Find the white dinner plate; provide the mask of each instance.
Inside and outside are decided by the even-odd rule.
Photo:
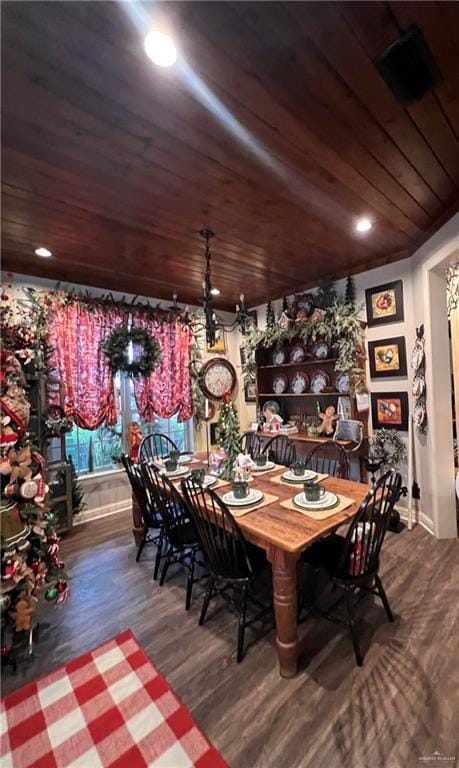
[[[217,478],[215,476],[209,475],[205,475],[202,485],[205,488],[210,488],[214,486],[217,482]]]
[[[192,458],[192,455],[190,454],[183,454],[182,456],[181,454],[178,460],[178,463],[182,464],[191,462]]]
[[[326,491],[324,495],[317,501],[308,501],[305,496],[304,492],[296,495],[293,500],[296,505],[304,509],[317,510],[326,510],[338,505],[338,497],[333,493]]]
[[[288,470],[282,474],[282,478],[288,482],[298,483],[302,483],[306,481],[313,480],[317,477],[317,473],[311,470],[305,470],[301,476],[296,476],[292,470]]]
[[[186,467],[178,467],[177,469],[171,472],[166,471],[164,468],[163,473],[170,479],[176,478],[178,477],[182,477],[189,474],[190,470]]]
[[[248,495],[243,499],[236,499],[232,491],[225,493],[222,497],[223,502],[229,506],[240,507],[250,506],[259,502],[263,499],[263,494],[261,490],[251,488],[253,489],[249,489]]]
[[[275,468],[276,464],[272,461],[267,461],[264,465],[260,466],[259,466],[254,463],[252,467],[251,466],[251,471],[253,471],[257,472],[269,470]]]

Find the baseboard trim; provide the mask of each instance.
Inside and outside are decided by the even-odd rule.
[[[419,524],[429,533],[435,537],[435,533],[433,527],[433,521],[426,515],[422,511],[418,510],[413,510],[413,525]],[[399,511],[401,519],[407,524],[408,518],[407,509],[403,507],[397,506],[397,510]]]
[[[84,510],[74,517],[74,526],[90,522],[94,520],[106,517],[131,510],[132,506],[131,500],[129,499],[105,505],[88,510]]]

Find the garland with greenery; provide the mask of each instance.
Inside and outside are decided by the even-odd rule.
[[[334,370],[349,373],[354,380],[361,374],[360,357],[362,355],[364,336],[362,325],[358,315],[359,310],[342,301],[335,301],[332,305],[324,310],[322,317],[314,322],[308,319],[292,323],[288,328],[282,328],[279,324],[263,329],[254,328],[244,337],[242,344],[246,352],[246,361],[242,367],[244,382],[249,382],[253,376],[255,366],[254,354],[259,347],[268,349],[300,339],[305,344],[319,340],[323,340],[336,349],[337,359]]]
[[[108,359],[113,374],[119,371],[126,373],[130,378],[149,377],[161,361],[161,349],[158,342],[146,329],[138,328],[131,328],[123,324],[115,328],[101,345],[103,352]],[[142,353],[137,360],[129,361],[129,347],[130,343],[142,348]]]

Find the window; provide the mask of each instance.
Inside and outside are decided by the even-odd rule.
[[[193,441],[192,420],[186,423],[177,423],[177,415],[169,419],[156,418],[153,424],[142,422],[138,414],[135,400],[132,380],[117,373],[115,380],[115,386],[119,407],[119,416],[117,424],[112,427],[101,426],[96,430],[90,431],[74,426],[71,432],[66,435],[66,455],[70,456],[78,473],[85,473],[110,469],[118,461],[121,454],[127,451],[126,435],[128,426],[131,421],[137,421],[140,425],[144,436],[154,431],[166,434],[175,442],[180,450],[192,449]]]

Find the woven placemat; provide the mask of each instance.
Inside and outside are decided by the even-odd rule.
[[[232,506],[228,506],[231,513],[235,518],[241,517],[253,511],[257,510],[261,508],[269,505],[279,500],[279,497],[271,494],[266,493],[263,498],[260,502],[247,507],[237,508]]]
[[[291,481],[284,480],[282,477],[283,472],[270,479],[272,483],[281,483],[290,486],[294,488],[300,488],[304,480],[299,480],[297,484]],[[320,482],[328,478],[330,476],[327,474],[322,474],[318,473],[316,478],[313,479],[313,482]]]
[[[319,520],[323,520],[335,515],[343,511],[356,503],[354,500],[344,496],[338,495],[339,503],[332,508],[324,510],[309,510],[303,509],[294,504],[293,498],[281,502],[280,505],[285,508],[299,513],[312,519]]]

